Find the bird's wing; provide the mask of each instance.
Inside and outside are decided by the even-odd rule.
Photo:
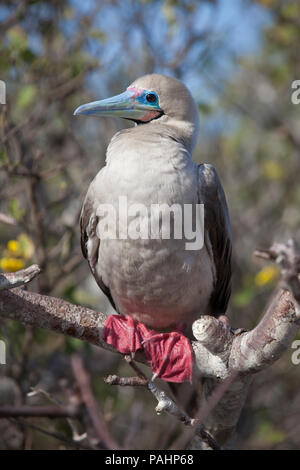
[[[215,269],[215,278],[214,287],[210,301],[213,316],[227,312],[226,311],[231,292],[231,282],[232,268],[231,264],[232,246],[232,235],[229,214],[225,196],[220,180],[214,167],[209,164],[200,164],[198,167],[198,183],[200,202],[204,204],[204,225],[208,238],[209,249],[212,255]]]
[[[115,308],[115,304],[111,295],[110,289],[105,285],[99,272],[99,269],[95,269],[98,262],[100,245],[101,241],[96,232],[98,221],[98,217],[96,213],[95,205],[94,182],[92,182],[85,198],[80,217],[81,241],[81,247],[83,255],[87,259],[92,272],[98,285],[110,301],[113,307]]]

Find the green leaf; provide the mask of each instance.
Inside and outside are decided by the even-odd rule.
[[[11,46],[14,51],[18,51],[19,52],[27,48],[28,44],[28,40],[27,35],[20,25],[18,25],[11,28],[8,32],[8,38]]]
[[[292,3],[285,5],[282,6],[282,15],[289,19],[297,19],[300,15],[300,5],[299,5],[295,2],[293,3]]]
[[[248,305],[252,300],[255,294],[255,289],[251,286],[242,289],[234,295],[233,300],[233,304],[237,307],[244,307]]]
[[[101,30],[97,28],[92,28],[90,31],[89,36],[100,41],[101,42],[105,42],[107,39],[107,34]]]
[[[28,47],[21,52],[21,55],[20,55],[23,61],[30,64],[36,59],[36,56]]]
[[[22,219],[26,212],[26,210],[21,208],[19,200],[17,198],[13,198],[10,203],[9,206],[9,213],[18,221],[20,221]]]
[[[78,339],[70,337],[66,337],[66,352],[69,354],[80,351],[84,346],[84,342]]]
[[[272,423],[268,422],[269,421],[265,421],[260,424],[258,431],[259,436],[260,436],[265,439],[273,445],[278,444],[286,439],[286,437],[287,437],[285,432],[275,428]]]
[[[22,252],[22,257],[26,260],[30,259],[33,255],[34,251],[34,245],[31,239],[24,233],[22,233],[18,236],[18,240],[20,244],[21,254]]]
[[[4,165],[8,164],[6,163],[8,162],[6,153],[2,150],[0,150],[0,162]]]
[[[17,106],[19,110],[23,111],[30,107],[34,101],[36,97],[37,93],[37,89],[36,86],[31,84],[26,86],[21,89],[18,95],[17,100]]]
[[[205,102],[199,102],[198,105],[198,109],[200,113],[206,114],[210,114],[212,112],[212,108],[211,104],[209,104]]]

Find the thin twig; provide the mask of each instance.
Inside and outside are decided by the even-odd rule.
[[[66,406],[62,407],[58,406],[33,406],[24,405],[20,406],[0,406],[0,418],[15,417],[43,417],[54,418],[79,417],[80,415],[79,408],[75,406]]]
[[[27,393],[27,397],[32,397],[37,395],[40,394],[44,396],[52,403],[60,407],[64,407],[65,406],[63,402],[57,398],[52,396],[49,392],[43,389],[39,388],[40,389],[31,388],[31,392]],[[87,437],[87,433],[85,433],[81,434],[78,429],[77,422],[71,417],[66,417],[67,422],[72,432],[73,438],[74,441],[79,442],[86,438]],[[77,404],[77,408],[79,409],[79,404],[78,400],[76,400]]]
[[[89,450],[96,450],[97,448],[90,446],[86,444],[84,445],[80,443],[68,438],[62,434],[56,432],[52,432],[41,427],[33,424],[24,419],[20,418],[10,418],[13,422],[32,429],[42,433],[48,436],[63,442],[71,447],[76,449]]]
[[[116,375],[109,375],[104,377],[104,382],[108,385],[130,386],[145,386],[147,385],[147,381],[139,377],[120,377]]]
[[[8,215],[3,213],[0,213],[0,222],[5,224],[12,225],[17,225],[17,223],[16,219],[11,216]]]
[[[215,450],[220,450],[221,448],[209,433],[202,426],[205,422],[210,414],[220,401],[233,382],[237,375],[237,371],[232,371],[230,375],[222,382],[215,388],[213,392],[209,398],[205,403],[199,410],[194,418],[193,423],[198,429],[197,431],[203,439],[205,432],[212,439],[214,447],[219,447]],[[174,441],[171,448],[172,450],[176,450],[185,448],[188,443],[192,438],[194,434],[193,430],[188,429]]]
[[[152,381],[147,379],[147,378],[134,361],[130,355],[125,355],[124,358],[134,371],[137,373],[138,377],[129,377],[121,378],[117,376],[110,376],[105,379],[105,382],[111,385],[129,385],[133,386],[140,385],[146,386],[149,391],[151,392],[158,402],[155,410],[158,415],[164,412],[166,412],[171,415],[184,424],[191,427],[197,426],[202,439],[214,450],[220,450],[221,448],[208,431],[199,425],[204,421],[199,422],[199,420],[189,417],[171,398]],[[190,434],[193,435],[195,431],[193,429]]]
[[[294,239],[290,239],[287,243],[275,243],[268,249],[259,249],[254,252],[255,256],[266,259],[269,259],[274,261],[280,266],[283,280],[291,291],[295,299],[300,303],[300,251]]]
[[[73,373],[79,388],[82,398],[94,427],[96,433],[101,442],[103,442],[107,449],[112,449],[116,450],[119,449],[119,445],[116,442],[111,436],[105,422],[105,420],[100,410],[91,388],[90,379],[81,359],[79,355],[73,355],[71,361]]]

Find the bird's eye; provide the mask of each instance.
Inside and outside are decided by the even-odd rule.
[[[151,93],[148,93],[146,96],[146,100],[151,103],[154,103],[155,102],[157,98],[155,94]]]

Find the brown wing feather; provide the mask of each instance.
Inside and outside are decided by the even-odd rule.
[[[201,203],[204,203],[205,225],[205,230],[208,234],[210,244],[214,262],[216,275],[214,289],[212,293],[210,302],[212,311],[215,316],[226,312],[227,307],[231,293],[231,286],[232,266],[231,262],[232,252],[232,235],[229,214],[225,196],[222,186],[216,171],[212,164],[201,164],[198,166],[199,172],[199,190]]]
[[[96,231],[98,220],[98,218],[95,212],[93,204],[93,196],[89,193],[93,193],[92,183],[89,189],[84,202],[81,213],[80,218],[81,240],[81,247],[83,255],[87,259],[92,272],[98,285],[110,301],[113,307],[116,308],[109,288],[104,283],[101,276],[99,274],[99,270],[96,270],[96,265],[98,261],[99,251],[101,241],[97,235]],[[87,243],[89,243],[89,248],[88,250]]]

